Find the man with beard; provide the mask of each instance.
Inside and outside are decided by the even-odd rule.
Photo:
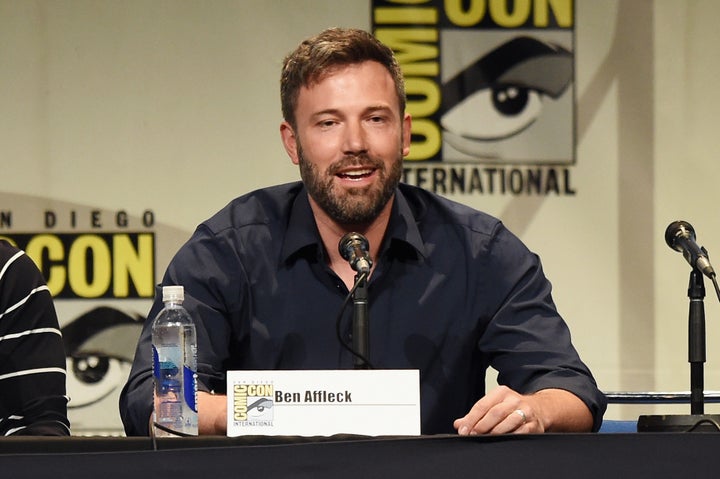
[[[265,188],[237,198],[198,228],[169,265],[162,283],[184,285],[186,305],[196,322],[198,333],[198,398],[201,435],[226,433],[226,371],[246,369],[339,369],[352,367],[354,357],[336,338],[335,318],[354,283],[355,272],[338,250],[339,240],[350,231],[366,236],[373,264],[367,284],[370,322],[370,360],[375,368],[420,370],[422,433],[492,434],[598,430],[607,403],[571,343],[568,328],[556,310],[539,260],[495,218],[401,182],[402,159],[409,153],[411,117],[406,113],[403,77],[391,50],[361,30],[329,29],[307,40],[285,59],[281,79],[282,124],[279,132],[290,159],[299,166],[302,182]],[[158,295],[142,333],[131,372],[120,401],[121,415],[128,435],[147,435],[152,406],[151,322],[162,306]],[[486,367],[495,367],[501,386],[485,394]],[[348,315],[341,325],[342,340],[349,339]]]

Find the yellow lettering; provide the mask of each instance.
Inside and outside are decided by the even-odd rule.
[[[437,45],[439,34],[437,28],[380,28],[375,31],[376,37],[394,51],[405,77],[406,92],[408,96],[407,111],[412,115],[412,138],[423,138],[421,142],[413,140],[407,160],[426,160],[431,158],[440,150],[441,136],[439,127],[430,117],[439,110],[441,103],[441,92],[435,80],[439,74],[439,49]]]
[[[450,22],[459,27],[470,27],[482,23],[487,13],[495,25],[506,28],[514,28],[526,25],[531,17],[533,27],[547,28],[550,24],[551,11],[559,28],[569,28],[573,26],[573,0],[515,0],[511,2],[507,0],[451,0],[445,0],[444,5],[445,14]]]
[[[407,103],[407,111],[414,117],[424,117],[432,115],[440,108],[441,98],[441,94],[439,86],[431,79],[413,77],[406,80],[406,93],[410,99]]]
[[[273,385],[248,385],[247,388],[247,395],[255,397],[266,396],[273,396]]]
[[[423,136],[424,141],[420,142],[413,142],[409,154],[406,158],[408,160],[423,160],[431,158],[440,151],[441,143],[441,133],[437,124],[431,120],[425,119],[413,120],[412,127],[413,135]]]
[[[549,26],[549,11],[552,10],[559,27],[568,28],[573,27],[573,0],[535,0],[535,5],[534,24],[538,27],[545,27]]]
[[[513,12],[509,11],[507,0],[490,0],[489,6],[490,14],[496,24],[502,27],[509,28],[517,27],[523,25],[529,18],[531,11],[531,0],[515,0],[513,3]]]
[[[378,39],[393,50],[405,76],[437,76],[439,72],[439,65],[437,59],[439,54],[437,45],[438,33],[436,29],[421,28],[421,29],[414,28],[400,29],[383,28],[376,30],[375,35]]]
[[[374,19],[376,24],[429,24],[433,25],[437,23],[438,19],[438,14],[437,9],[432,7],[418,8],[405,8],[379,7],[374,10]]]
[[[77,234],[61,234],[22,234],[12,237],[12,243],[25,250],[45,276],[48,287],[53,296],[59,298],[95,298],[108,295],[112,290],[112,296],[118,298],[139,297],[152,298],[154,291],[154,237],[153,233]]]
[[[41,234],[33,237],[28,243],[25,250],[27,254],[31,257],[42,271],[46,272],[46,279],[47,285],[52,295],[55,296],[61,292],[65,285],[67,277],[65,268],[62,264],[65,256],[65,249],[60,238],[54,235],[45,234]],[[47,258],[51,264],[48,268],[44,268],[43,260],[44,252],[47,252]]]
[[[445,12],[449,20],[454,24],[461,27],[467,27],[475,25],[481,22],[486,12],[486,0],[471,0],[469,5],[466,9],[464,6],[467,2],[462,0],[445,0]]]
[[[233,389],[234,393],[233,404],[233,419],[236,421],[243,421],[247,420],[247,385],[238,385],[236,384]]]
[[[98,297],[109,290],[111,278],[111,254],[107,244],[97,235],[84,235],[77,238],[70,248],[68,259],[68,278],[70,286],[78,296],[88,298]]]
[[[129,297],[130,277],[140,297],[151,297],[154,289],[153,260],[153,236],[149,234],[138,234],[137,239],[137,251],[128,235],[113,235],[113,273],[114,297]]]

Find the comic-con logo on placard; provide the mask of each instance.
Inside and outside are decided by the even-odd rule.
[[[440,192],[494,194],[576,194],[570,183],[570,168],[575,162],[574,21],[574,0],[450,0],[404,1],[372,0],[373,29],[375,36],[394,50],[405,76],[408,112],[413,119],[410,155],[406,159],[404,181]]]
[[[273,426],[274,387],[272,383],[258,384],[235,383],[232,391],[233,405],[232,415],[235,426]]]

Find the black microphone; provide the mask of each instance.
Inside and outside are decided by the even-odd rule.
[[[694,268],[699,270],[711,279],[715,276],[715,272],[709,261],[707,251],[696,243],[696,236],[693,227],[688,223],[684,221],[673,221],[667,228],[665,234],[666,243],[673,249],[682,253],[687,262]]]
[[[338,247],[340,255],[347,261],[356,272],[361,273],[369,273],[372,266],[372,261],[369,255],[369,242],[361,233],[352,232],[343,236],[340,241]]]

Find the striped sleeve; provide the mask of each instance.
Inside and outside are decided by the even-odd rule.
[[[65,354],[53,300],[44,279],[32,260],[21,251],[0,240],[0,435],[66,435],[70,433],[67,412]]]

